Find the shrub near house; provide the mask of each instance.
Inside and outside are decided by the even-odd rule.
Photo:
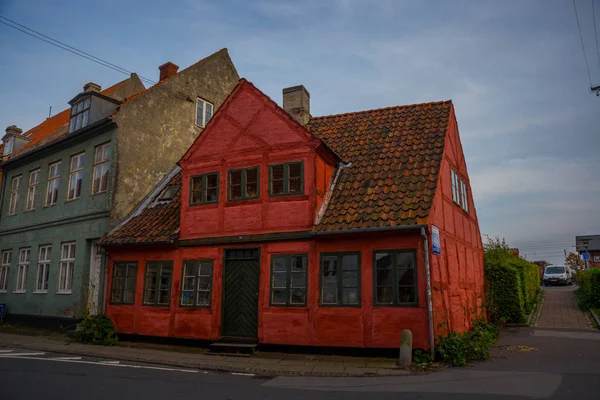
[[[492,239],[485,245],[485,272],[487,287],[486,293],[487,299],[488,316],[492,322],[498,322],[502,320],[509,322],[524,322],[527,314],[531,311],[539,289],[540,278],[537,266],[512,254],[504,242],[497,239]]]

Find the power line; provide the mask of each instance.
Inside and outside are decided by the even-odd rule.
[[[89,60],[118,72],[129,75],[133,72],[126,70],[126,69],[83,51],[59,41],[41,33],[16,22],[0,15],[0,17],[3,21],[0,20],[1,23],[14,29],[52,45]],[[152,85],[156,83],[149,79],[141,76],[139,76],[140,79]],[[17,26],[10,25],[12,24]]]
[[[597,30],[595,13],[594,0],[590,0],[592,4],[592,11],[594,28],[595,40],[597,52],[599,66],[600,68],[600,51],[598,35]]]
[[[0,23],[40,40],[59,48],[113,70],[130,76],[133,72],[100,58],[55,39],[30,28],[17,22],[0,15]],[[151,85],[171,92],[179,96],[183,99],[188,99],[188,95],[179,91],[168,88],[163,85],[157,85],[157,82],[145,77],[138,75],[139,79]]]
[[[577,23],[578,30],[581,42],[584,58],[586,66],[587,73],[590,86],[590,87],[594,86],[592,84],[589,66],[586,53],[585,50],[584,43],[581,31],[580,24],[577,11],[576,4],[575,0],[573,0],[573,4]]]

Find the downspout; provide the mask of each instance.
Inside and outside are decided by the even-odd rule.
[[[428,238],[424,227],[421,227],[421,235],[424,241],[425,265],[426,274],[427,294],[428,317],[429,321],[429,335],[431,354],[432,358],[435,359],[435,350],[434,333],[433,320],[432,301],[431,280],[429,258],[429,249]]]

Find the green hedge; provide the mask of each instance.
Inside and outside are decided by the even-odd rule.
[[[579,303],[582,308],[586,310],[590,308],[596,308],[600,307],[600,269],[593,268],[589,270],[579,271],[577,273],[577,280],[579,288],[576,292]]]
[[[496,322],[502,320],[506,322],[525,322],[526,316],[532,309],[538,293],[540,285],[539,270],[537,266],[512,254],[505,248],[497,246],[485,250],[485,265],[487,306],[491,321]]]

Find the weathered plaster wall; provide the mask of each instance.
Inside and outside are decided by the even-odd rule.
[[[410,234],[368,235],[352,239],[348,237],[331,240],[275,242],[246,245],[242,247],[260,248],[260,270],[258,340],[262,343],[300,345],[397,348],[402,329],[412,329],[415,347],[429,348],[423,244],[418,232]],[[167,336],[216,340],[220,337],[222,293],[222,273],[224,254],[224,245],[160,250],[147,249],[133,250],[109,248],[111,260],[108,277],[112,276],[113,262],[138,260],[135,305],[112,305],[107,301],[106,313],[115,323],[119,332],[156,336]],[[373,250],[414,249],[417,253],[418,307],[373,307],[373,272],[372,268]],[[320,252],[360,251],[361,255],[361,307],[323,307],[319,305]],[[294,254],[309,253],[308,276],[308,301],[306,307],[273,307],[269,305],[271,256],[275,254]],[[213,284],[211,308],[183,308],[179,306],[183,259],[213,259]],[[174,260],[174,266],[171,293],[170,307],[142,306],[145,265],[148,260]]]
[[[114,118],[120,128],[116,151],[117,159],[117,175],[111,219],[113,223],[124,217],[155,185],[171,169],[201,132],[202,128],[196,125],[196,98],[200,97],[214,104],[214,113],[237,84],[239,77],[225,48],[202,61],[149,89],[142,95],[124,104]]]
[[[456,118],[453,112],[446,137],[444,156],[440,170],[438,186],[428,224],[437,226],[440,230],[441,248],[441,255],[431,255],[431,271],[434,313],[434,325],[436,336],[444,335],[450,331],[464,331],[470,328],[472,320],[482,314],[484,286],[483,247],[465,159],[460,140]],[[451,167],[457,172],[468,187],[468,213],[452,201]]]

